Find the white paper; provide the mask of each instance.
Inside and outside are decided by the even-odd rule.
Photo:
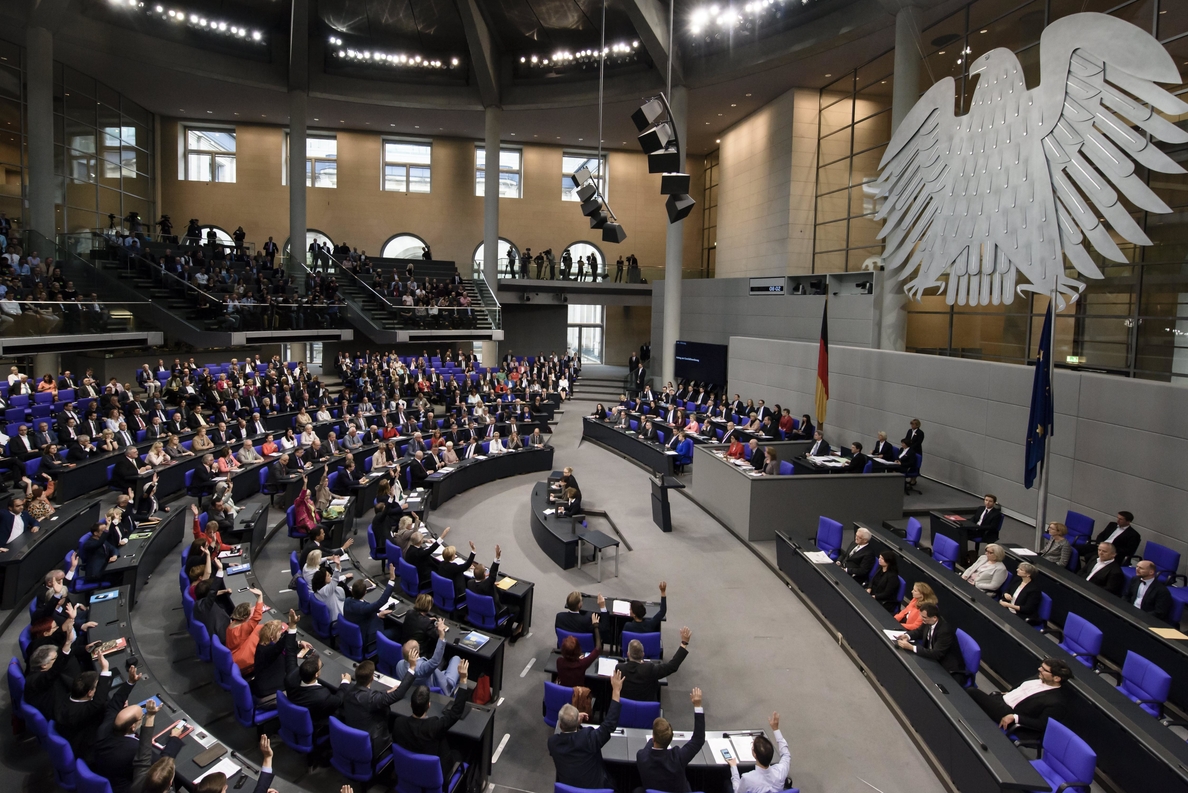
[[[218,741],[214,737],[204,730],[197,729],[189,735],[204,748],[208,748],[215,744]]]
[[[630,615],[630,602],[622,600],[612,600],[612,613],[621,616],[626,616]]]
[[[1010,548],[1011,552],[1017,555],[1027,557],[1031,557],[1039,555],[1030,549],[1024,548],[1016,548],[1012,547],[1014,548]]]
[[[400,681],[382,674],[377,671],[373,675],[373,681],[389,689],[398,685]]]
[[[597,664],[597,675],[601,677],[612,677],[619,662],[616,658],[599,657]]]
[[[341,497],[332,499],[331,506],[346,506],[349,502],[349,498]]]
[[[833,561],[828,554],[822,551],[806,551],[804,554],[808,560],[816,564],[832,564]]]
[[[723,753],[724,749],[732,756],[734,756],[734,751],[730,740],[725,738],[707,738],[706,742],[710,749],[711,754],[716,764],[721,765],[726,765],[727,761]]]
[[[198,785],[205,778],[213,773],[220,772],[225,773],[229,781],[233,775],[241,770],[240,766],[228,756],[224,756],[222,759],[203,773],[198,778],[194,780],[193,784]]]
[[[669,455],[675,456],[679,453],[673,450],[666,450],[664,454]]]
[[[891,630],[887,629],[884,629],[884,633],[887,637],[887,638],[893,642],[897,642],[898,637],[905,634],[906,631],[902,629],[895,629]]]
[[[555,513],[557,511],[553,508],[550,508],[543,511],[543,514],[547,515],[551,515]]]
[[[740,763],[751,763],[755,762],[752,750],[753,736],[747,735],[741,735],[739,736],[732,736],[730,740],[735,752],[735,756]]]

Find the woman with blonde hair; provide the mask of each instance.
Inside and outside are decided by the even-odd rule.
[[[1040,550],[1040,557],[1066,568],[1071,558],[1073,548],[1067,539],[1068,530],[1066,525],[1058,522],[1052,522],[1047,525],[1049,537],[1045,542]]]
[[[203,452],[208,451],[214,448],[214,444],[207,434],[205,427],[199,427],[196,434],[191,443],[191,449],[196,452]]]
[[[903,624],[906,630],[914,630],[922,625],[922,616],[919,610],[920,606],[926,603],[936,605],[938,601],[936,594],[929,584],[922,582],[918,582],[913,585],[911,592],[912,598],[906,606],[893,616],[897,621]]]
[[[188,450],[180,444],[179,436],[175,435],[170,435],[164,449],[166,453],[171,459],[175,460],[195,455],[192,451]]]
[[[95,446],[102,452],[108,453],[118,451],[119,445],[115,440],[113,431],[109,429],[105,428],[101,431],[101,435]]]
[[[153,443],[145,458],[145,462],[150,466],[157,467],[169,464],[173,459],[165,452],[163,443],[158,440]]]
[[[984,592],[994,593],[1006,582],[1008,571],[1003,562],[1005,551],[999,544],[988,544],[983,555],[962,573],[962,578]]]

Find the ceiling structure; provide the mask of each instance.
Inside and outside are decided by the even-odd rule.
[[[602,38],[603,0],[305,0],[310,6],[310,128],[376,130],[395,133],[482,138],[484,103],[501,105],[504,140],[596,147],[597,141],[598,52]],[[287,78],[291,0],[71,0],[55,34],[55,59],[93,75],[153,112],[164,116],[238,122],[288,123]],[[881,0],[675,0],[673,81],[688,88],[688,152],[696,156],[712,151],[721,132],[794,87],[818,88],[892,47],[895,21]],[[642,99],[663,90],[668,67],[669,3],[664,0],[606,0],[605,147],[638,150],[629,116]],[[25,14],[13,3],[0,10],[0,36],[22,44]]]

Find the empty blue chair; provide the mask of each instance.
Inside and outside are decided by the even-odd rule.
[[[18,709],[21,717],[25,724],[41,742],[45,743],[48,727],[48,723],[40,711],[22,700],[18,705]]]
[[[903,604],[906,591],[906,581],[902,576],[898,576],[899,585],[897,592],[897,603]]]
[[[1040,759],[1030,761],[1053,791],[1064,793],[1089,793],[1096,766],[1096,755],[1086,742],[1057,720],[1049,719],[1042,743],[1043,751]]]
[[[392,677],[396,677],[396,667],[402,659],[402,644],[389,638],[382,632],[376,632],[377,652],[376,667],[379,672]]]
[[[377,541],[373,529],[372,524],[369,523],[367,529],[367,538],[369,550],[369,558],[374,561],[384,561],[385,557],[377,548]]]
[[[1079,568],[1079,552],[1077,548],[1073,547],[1071,550],[1070,558],[1066,568],[1071,571],[1076,572]]]
[[[386,539],[385,544],[385,556],[388,564],[399,569],[399,562],[402,558],[402,554],[399,546],[391,541]]]
[[[187,590],[183,590],[182,594],[183,610],[188,625],[193,619],[194,600]]]
[[[1162,707],[1169,693],[1172,680],[1168,673],[1144,657],[1128,650],[1121,672],[1121,682],[1117,689],[1155,718],[1162,718]]]
[[[466,621],[476,627],[489,631],[496,631],[508,621],[508,615],[498,616],[493,597],[482,595],[468,591],[463,595],[463,601],[466,606]]]
[[[311,596],[309,602],[312,621],[312,631],[320,640],[329,641],[334,634],[337,621],[332,621],[328,606],[315,596]]]
[[[441,610],[452,613],[456,608],[456,596],[453,581],[440,575],[435,572],[431,572],[431,587],[434,605]]]
[[[195,642],[197,655],[201,660],[208,662],[212,660],[212,648],[210,635],[206,627],[201,623],[196,620],[191,619],[188,624],[188,628],[191,635]]]
[[[593,651],[594,647],[594,633],[573,633],[559,628],[555,628],[557,639],[557,647],[559,650],[563,642],[566,637],[571,636],[575,637],[578,641],[583,653],[588,653]]]
[[[818,548],[829,555],[831,559],[837,560],[842,547],[843,531],[843,526],[840,522],[820,515],[815,541]]]
[[[621,645],[625,652],[628,644],[633,640],[639,640],[643,646],[645,659],[658,659],[662,657],[661,632],[636,633],[624,629],[621,636]]]
[[[974,639],[961,629],[957,629],[956,634],[960,651],[962,655],[965,667],[966,680],[964,684],[965,688],[976,688],[976,675],[980,667],[981,655],[980,647]]]
[[[1134,561],[1143,560],[1150,561],[1156,568],[1156,577],[1160,580],[1170,584],[1185,576],[1177,575],[1181,557],[1180,553],[1166,546],[1147,540],[1142,555]],[[1127,566],[1122,568],[1123,573],[1129,578],[1134,576],[1136,569],[1132,566]]]
[[[1102,647],[1103,637],[1102,631],[1086,620],[1069,611],[1063,627],[1063,639],[1058,645],[1088,668],[1095,668],[1097,664],[1097,659]]]
[[[24,463],[25,475],[31,479],[37,476],[40,468],[41,458],[38,457],[27,461]]]
[[[91,771],[83,759],[77,757],[75,762],[77,785],[76,789],[77,793],[113,793],[107,779],[98,775]]]
[[[19,646],[23,657],[27,662],[28,656],[28,648],[31,642],[31,625],[27,625],[22,630],[18,638]]]
[[[58,399],[60,403],[71,402],[75,400],[75,389],[71,388],[72,389],[63,389],[58,392]]]
[[[953,570],[960,551],[960,546],[956,541],[951,538],[941,534],[934,536],[932,554],[934,559],[949,570]]]
[[[402,559],[398,562],[398,569],[401,588],[408,596],[414,598],[423,592],[427,592],[431,591],[431,586],[422,587],[420,583],[419,574],[415,566]]]
[[[572,702],[574,688],[560,685],[549,681],[544,682],[543,718],[546,725],[552,728],[556,727],[559,711],[564,705]]]
[[[7,672],[7,681],[10,694],[10,701],[15,704],[22,700],[25,686],[25,678],[21,668],[21,663],[14,656],[10,661]]]
[[[339,652],[357,662],[362,662],[366,658],[361,628],[356,624],[344,618],[336,621]]]
[[[47,725],[46,739],[43,743],[50,757],[53,767],[56,781],[60,787],[72,791],[76,789],[77,783],[75,756],[69,743],[55,732],[53,721]]]
[[[1188,587],[1168,587],[1172,597],[1172,604],[1169,614],[1169,622],[1173,625],[1178,626],[1181,621],[1185,606],[1188,602]]]
[[[268,479],[269,466],[265,465],[260,468],[259,475],[260,493],[270,497],[270,504],[275,505],[274,496],[283,493],[287,489],[288,483],[283,481],[277,482],[269,482]],[[258,453],[261,447],[257,447]]]
[[[1037,612],[1037,616],[1039,623],[1033,627],[1042,632],[1046,632],[1046,627],[1051,618],[1052,606],[1052,601],[1050,596],[1046,593],[1041,593],[1041,600]]]
[[[214,676],[216,684],[225,691],[232,691],[232,677],[231,668],[235,666],[231,651],[225,647],[217,635],[210,638],[211,651],[214,669]]]
[[[908,519],[905,537],[907,543],[914,547],[918,547],[922,534],[922,525],[918,519],[913,517]]]
[[[299,602],[299,608],[305,614],[311,614],[311,596],[309,586],[303,576],[299,575],[296,579],[296,590]]]
[[[745,460],[750,461],[752,455],[752,451],[750,446],[748,442],[743,448],[742,453]]]
[[[639,422],[636,420],[629,420],[629,426],[632,431],[637,431],[639,427]]]
[[[290,538],[303,539],[306,535],[297,530],[295,515],[295,505],[290,505],[286,510],[285,514],[286,518],[287,534]]]
[[[291,575],[295,577],[299,576],[301,572],[299,557],[297,551],[292,551],[289,558]]]
[[[329,719],[331,750],[331,765],[342,774],[353,781],[363,783],[369,782],[393,761],[391,751],[383,753],[380,757],[373,761],[372,749],[370,737],[366,732],[352,728],[344,724],[332,715]]]
[[[453,774],[448,782],[444,781],[440,759],[434,755],[416,754],[394,743],[392,743],[392,755],[397,782],[396,787],[397,793],[452,793],[462,779],[469,766],[463,762]]]
[[[257,727],[277,717],[277,710],[259,708],[248,684],[243,678],[237,667],[233,666],[231,672],[233,703],[235,718],[243,726],[249,728]]]
[[[642,702],[622,698],[619,723],[619,727],[650,729],[655,719],[661,715],[660,702]]]
[[[779,461],[779,475],[793,475],[795,470],[795,469],[792,463],[788,461]]]
[[[1077,512],[1070,510],[1066,513],[1065,525],[1068,527],[1067,540],[1076,547],[1081,548],[1091,538],[1095,523],[1092,518]]]
[[[280,725],[278,733],[283,742],[291,749],[301,754],[308,756],[315,748],[314,729],[310,712],[307,708],[292,703],[282,690],[277,692],[277,713]]]

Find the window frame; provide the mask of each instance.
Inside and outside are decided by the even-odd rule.
[[[433,143],[431,139],[388,137],[383,137],[381,141],[380,186],[381,192],[403,193],[407,195],[416,194],[430,194],[432,190],[432,175]],[[425,165],[406,161],[389,160],[387,154],[387,144],[397,144],[423,146],[428,149],[429,157],[429,164]],[[428,173],[428,190],[410,190],[412,183],[411,171],[414,167],[425,169]],[[387,170],[388,166],[404,167],[404,189],[389,188]]]
[[[506,195],[500,190],[500,198],[517,199],[523,198],[524,190],[524,152],[522,146],[507,146],[500,144],[500,163],[499,172],[501,177],[504,173],[517,174],[517,195]],[[475,197],[483,197],[485,192],[485,144],[476,142],[474,150]],[[506,152],[516,154],[518,158],[518,169],[504,168],[501,155]],[[484,166],[480,169],[478,162],[478,154],[480,150],[484,152]],[[481,185],[484,192],[480,192]]]
[[[181,124],[179,138],[179,180],[226,184],[233,184],[237,182],[237,150],[238,146],[237,129],[234,125],[204,124]],[[198,132],[216,132],[231,135],[236,145],[235,150],[230,152],[204,149],[190,149],[189,136],[191,131]],[[204,156],[208,158],[210,179],[203,179],[192,177],[190,169],[190,156]],[[228,158],[233,161],[232,167],[235,172],[233,179],[218,179],[215,164],[215,157]],[[106,133],[98,131],[99,136]]]

